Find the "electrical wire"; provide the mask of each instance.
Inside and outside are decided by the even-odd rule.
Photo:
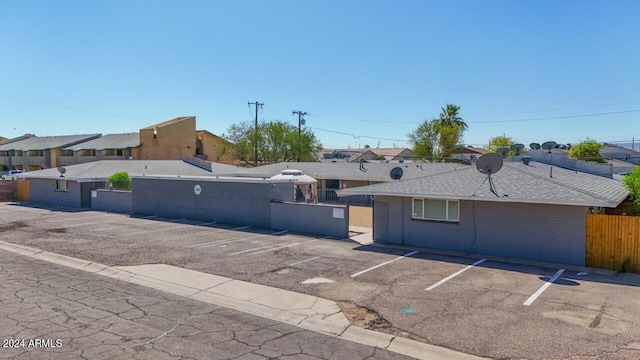
[[[147,121],[158,121],[156,120],[147,118],[135,117],[110,113],[106,113],[95,111],[54,104],[27,99],[3,95],[2,97],[9,99],[32,103],[52,107],[79,112],[88,113],[98,115],[128,119],[140,120]]]

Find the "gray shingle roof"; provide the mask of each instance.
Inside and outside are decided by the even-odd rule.
[[[100,136],[100,134],[86,134],[84,135],[51,136],[47,137],[32,137],[22,140],[5,144],[0,146],[0,151],[17,150],[23,151],[36,150],[42,150],[66,147],[83,141],[87,141]]]
[[[140,140],[139,133],[132,133],[128,134],[109,134],[101,136],[101,137],[64,148],[63,150],[69,150],[76,151],[88,149],[102,150],[107,149],[124,149],[137,147],[141,145]]]
[[[622,182],[603,177],[564,169],[532,161],[529,165],[515,163],[504,163],[502,170],[492,176],[498,193],[502,197],[497,197],[491,192],[485,175],[480,173],[473,167],[422,177],[362,187],[338,190],[339,196],[362,195],[380,195],[406,197],[417,197],[472,200],[570,205],[616,207],[629,195]]]
[[[214,163],[214,169],[213,173],[187,163],[181,160],[103,160],[86,163],[66,166],[65,178],[82,182],[94,180],[99,181],[105,180],[115,172],[126,171],[131,176],[155,175],[184,176],[211,176],[220,173],[223,169],[227,171],[235,166]],[[60,174],[56,168],[25,172],[19,176],[22,178],[59,178]]]
[[[262,166],[254,168],[243,168],[229,175],[261,177],[270,177],[279,174],[282,170],[289,169],[295,169],[300,170],[305,174],[313,177],[317,179],[334,179],[364,181],[391,181],[390,174],[391,169],[398,167],[402,168],[403,172],[403,179],[408,179],[446,172],[452,171],[456,169],[461,169],[468,168],[471,166],[454,163],[365,163],[362,165],[364,170],[360,170],[360,163],[329,163],[313,162],[311,163],[281,163]]]

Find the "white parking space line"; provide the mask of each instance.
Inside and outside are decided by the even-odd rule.
[[[220,240],[208,243],[203,244],[202,248],[219,245],[224,244],[249,240],[252,240],[269,236],[278,235],[288,232],[288,229],[283,231],[275,232],[248,237],[237,239],[232,239]],[[254,250],[263,249],[272,245],[268,245],[248,250],[241,251],[240,253],[248,252]],[[258,244],[259,242],[253,242]],[[226,245],[222,246],[226,248]],[[230,254],[235,255],[236,253]]]
[[[256,248],[249,249],[240,251],[230,254],[231,255],[236,255],[240,254],[257,250],[259,250],[273,247],[279,245],[277,244],[268,244],[270,245],[263,246]],[[260,236],[263,237],[269,235],[279,235],[288,232],[288,230],[283,230],[285,231],[276,232],[267,234]]]
[[[190,227],[195,225],[189,224],[185,224],[187,225],[175,226],[171,226],[152,229],[148,230],[144,230],[131,233],[125,233],[124,235],[148,234],[150,233],[164,231],[169,231],[181,229]],[[166,224],[162,224],[161,222],[154,225],[168,225]]]
[[[85,226],[99,224],[104,224],[109,222],[107,221],[96,221],[98,222],[80,223],[78,224],[62,225],[66,228],[72,228]],[[95,229],[89,229],[93,231]]]
[[[548,287],[557,280],[560,276],[565,270],[566,269],[560,269],[543,285],[532,295],[522,304],[525,306],[530,306]]]
[[[194,225],[190,224],[187,224],[179,226],[174,226],[170,224],[181,222],[187,219],[175,219],[173,220],[159,221],[155,221],[143,224],[134,224],[137,228],[131,228],[137,231],[127,233],[126,231],[121,235],[125,235],[129,236],[133,235],[146,234],[161,231],[167,231],[176,229],[185,228]],[[144,228],[149,227],[153,227],[153,229],[147,230],[139,230],[140,227]]]
[[[308,259],[292,263],[286,266],[293,266],[308,262],[315,260],[320,258],[320,256],[318,256]]]
[[[88,215],[83,215],[85,216],[75,217],[67,217],[51,219],[45,219],[37,222],[40,224],[45,223],[57,222],[78,221],[85,220],[89,220],[93,221],[97,218],[102,218],[106,216],[104,215],[96,215],[92,216]]]
[[[256,235],[248,237],[235,239],[222,239],[188,246],[188,248],[206,247],[229,243],[231,242],[242,241],[258,238],[266,236],[271,234],[263,234],[259,235]],[[208,234],[223,232],[228,231],[235,231],[241,229],[245,229],[251,226],[247,226],[238,228],[230,229],[222,229],[219,231],[215,231]]]
[[[195,227],[192,229],[198,232],[203,232],[200,236],[205,236],[212,233],[221,232],[219,231],[212,231],[204,233],[207,229],[197,228],[200,226],[205,226],[210,225],[218,223],[214,221],[214,222],[205,223],[192,225],[185,225],[163,230],[174,230],[191,227]],[[186,234],[180,234],[178,235],[174,235],[167,237],[158,237],[160,238],[150,240],[150,242],[161,242],[174,240],[183,238]],[[188,235],[193,235],[193,233],[189,233]],[[225,229],[217,229],[223,231]],[[152,230],[150,231],[156,231]]]
[[[420,251],[413,251],[408,253],[394,259],[372,267],[356,273],[350,276],[353,278],[356,277],[365,273],[383,266],[394,262],[400,260],[418,253]]]
[[[450,280],[468,270],[480,264],[485,261],[487,260],[485,259],[480,259],[472,264],[460,270],[441,280],[425,289],[427,291],[433,290],[435,288]]]
[[[90,231],[92,232],[103,231],[107,231],[121,229],[122,227],[122,225],[112,224],[116,226],[114,226],[102,228],[91,228]]]
[[[300,245],[306,244],[320,240],[318,239],[314,239],[308,241],[295,243],[286,245],[287,246],[281,246],[264,250],[255,252],[248,254],[248,256],[256,255],[259,254],[272,251],[276,251],[282,249]]]

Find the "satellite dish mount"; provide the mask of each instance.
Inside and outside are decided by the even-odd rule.
[[[503,160],[501,155],[497,153],[488,153],[483,155],[477,160],[476,165],[477,170],[481,173],[488,175],[484,182],[488,181],[490,186],[490,190],[496,197],[500,197],[497,192],[496,188],[491,175],[496,173],[502,168],[503,164]]]
[[[65,172],[66,174],[66,170],[67,171],[65,167],[61,166],[59,166],[58,168],[57,166],[57,169],[60,173],[60,177],[62,177],[63,179]]]

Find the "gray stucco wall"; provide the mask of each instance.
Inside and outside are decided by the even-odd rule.
[[[412,198],[405,198],[377,196],[374,203],[374,223],[384,218],[382,211],[385,207],[383,202],[388,204],[388,219],[387,242],[428,248],[485,254],[497,256],[584,266],[586,250],[586,221],[587,207],[474,201],[460,201],[460,223],[452,223],[411,219]],[[384,239],[384,227],[374,224],[374,240],[379,242]]]
[[[60,206],[77,207],[81,207],[81,197],[80,184],[75,181],[67,180],[67,185],[68,191],[59,191],[55,190],[55,179],[41,179],[31,178],[29,186],[30,202]]]
[[[274,203],[271,204],[272,217],[271,222],[271,228],[281,230],[286,229],[292,231],[323,236],[333,236],[341,238],[348,238],[348,217],[349,219],[348,207],[339,205],[310,204],[302,203]],[[334,209],[338,209],[338,213],[342,212],[343,218],[334,217]]]
[[[94,190],[95,197],[91,196],[91,208],[98,210],[116,211],[117,212],[128,213],[132,212],[133,207],[132,204],[132,191],[127,191],[107,190],[101,189],[99,190]]]
[[[137,214],[152,215],[213,221],[230,224],[249,225],[269,228],[271,224],[271,202],[291,200],[292,188],[292,183],[280,183],[265,181],[244,182],[209,179],[152,178],[134,177],[132,182],[133,206],[133,212]],[[195,185],[200,185],[201,189],[200,195],[196,195],[194,191]]]

